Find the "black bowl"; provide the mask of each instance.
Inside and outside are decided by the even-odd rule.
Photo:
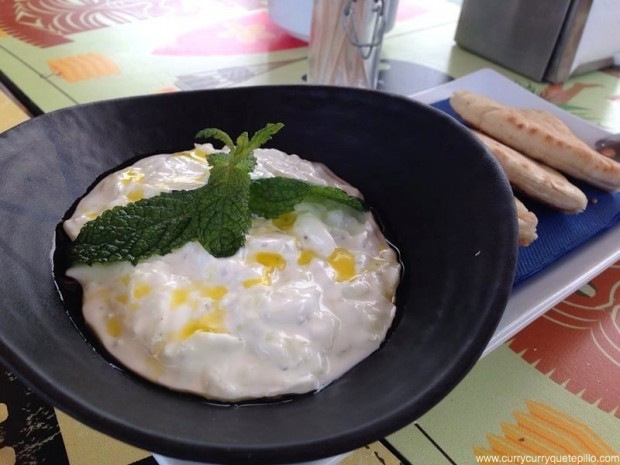
[[[10,369],[46,400],[86,424],[136,446],[173,457],[223,463],[287,463],[335,455],[370,443],[412,422],[436,404],[465,376],[484,350],[505,308],[514,276],[517,245],[516,215],[510,187],[494,159],[461,125],[437,111],[403,98],[372,91],[312,86],[265,86],[147,96],[83,105],[40,116],[0,135],[0,252],[3,261],[0,270],[0,354]],[[286,124],[270,145],[327,165],[337,174],[359,188],[385,228],[387,237],[399,248],[405,271],[397,295],[399,318],[389,340],[379,350],[323,391],[286,402],[226,408],[162,389],[112,366],[74,326],[60,300],[52,276],[51,254],[57,222],[99,175],[136,156],[191,148],[195,132],[205,127],[218,127],[234,135],[280,121]]]

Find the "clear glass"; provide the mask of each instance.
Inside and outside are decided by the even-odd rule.
[[[310,35],[308,83],[317,84],[358,87],[375,89],[377,84],[380,54],[389,6],[390,0],[314,0]]]

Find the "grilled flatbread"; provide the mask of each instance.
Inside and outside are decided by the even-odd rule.
[[[457,91],[452,95],[450,102],[455,111],[469,124],[505,144],[566,174],[585,181],[606,191],[615,191],[620,189],[620,163],[598,153],[574,135],[563,122],[550,113],[539,110],[525,110],[508,107],[484,96],[464,91]]]
[[[515,189],[540,202],[568,213],[577,213],[583,211],[587,205],[587,198],[581,190],[568,181],[566,177],[556,170],[534,160],[482,133],[474,130],[475,134],[489,149],[499,162],[509,181]]]
[[[514,197],[518,218],[518,238],[520,246],[528,246],[538,237],[536,229],[538,223],[538,219],[535,214],[528,210],[522,202],[518,198]]]

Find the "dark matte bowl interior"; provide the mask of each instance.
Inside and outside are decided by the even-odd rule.
[[[0,270],[0,352],[7,366],[49,402],[86,424],[136,446],[173,457],[223,463],[289,463],[334,455],[370,443],[410,423],[440,401],[472,367],[491,337],[507,302],[515,270],[517,225],[511,191],[497,164],[463,127],[437,111],[403,98],[372,91],[310,86],[265,86],[147,96],[78,106],[38,117],[0,135],[0,252],[3,261]],[[224,408],[162,389],[128,375],[107,362],[76,329],[64,309],[53,282],[50,258],[56,224],[77,198],[83,194],[96,177],[132,157],[190,148],[196,132],[205,127],[219,127],[233,135],[279,121],[287,125],[271,142],[272,146],[323,163],[362,191],[384,225],[388,238],[399,248],[405,269],[398,295],[400,318],[387,344],[323,391],[282,403]]]

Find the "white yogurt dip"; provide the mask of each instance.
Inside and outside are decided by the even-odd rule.
[[[230,402],[314,391],[322,388],[375,351],[384,339],[395,315],[394,295],[401,272],[397,255],[383,236],[370,213],[361,213],[338,204],[305,202],[296,206],[295,211],[272,220],[255,217],[244,246],[229,258],[215,258],[193,241],[164,256],[154,256],[134,266],[128,262],[73,266],[66,274],[78,280],[83,289],[83,312],[86,321],[110,353],[124,365],[145,378],[173,389],[194,393],[210,399]],[[63,224],[66,232],[74,240],[83,225],[107,209],[172,190],[197,188],[207,183],[209,167],[204,157],[213,147],[207,143],[191,151],[147,157],[106,177],[80,201],[73,216]],[[359,195],[358,191],[332,174],[327,168],[272,149],[256,149],[257,164],[252,178],[284,176],[341,188],[351,195]]]

